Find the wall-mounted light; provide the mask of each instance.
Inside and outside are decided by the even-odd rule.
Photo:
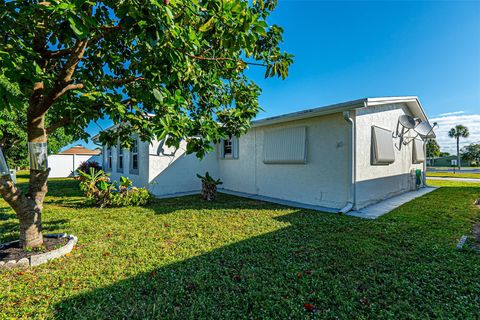
[[[0,150],[0,176],[3,176],[10,175],[10,172],[5,159],[1,147]]]
[[[47,159],[48,155],[47,142],[28,142],[28,149],[29,157],[30,169],[42,171],[46,171],[48,167]]]

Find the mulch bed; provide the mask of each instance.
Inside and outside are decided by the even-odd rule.
[[[57,249],[63,246],[68,242],[68,238],[48,238],[44,237],[44,242],[43,247],[33,250],[29,251],[25,251],[19,246],[19,242],[16,242],[9,245],[0,249],[0,261],[6,262],[12,260],[18,261],[23,258],[28,258],[32,256],[37,254],[44,253]]]

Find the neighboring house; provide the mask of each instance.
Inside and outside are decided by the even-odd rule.
[[[48,164],[51,170],[49,176],[51,178],[69,177],[74,175],[75,170],[78,168],[81,163],[88,161],[95,161],[101,164],[103,161],[101,154],[101,149],[90,150],[82,146],[75,146],[57,154],[48,156]]]
[[[252,122],[252,128],[242,137],[224,141],[216,146],[216,151],[209,154],[201,161],[193,155],[185,155],[185,141],[178,150],[166,147],[163,141],[143,142],[134,137],[135,145],[131,151],[114,147],[104,147],[104,168],[111,173],[112,179],[118,180],[122,174],[131,178],[136,186],[147,186],[158,198],[200,192],[201,184],[195,173],[204,174],[207,170],[214,178],[219,178],[224,182],[219,191],[244,196],[253,196],[268,201],[283,203],[330,211],[347,211],[353,208],[358,209],[401,193],[415,189],[415,169],[424,171],[425,143],[417,138],[404,146],[397,135],[398,117],[406,114],[424,122],[428,120],[417,97],[390,97],[386,98],[367,98],[283,115]],[[413,129],[404,136],[404,142],[413,138]]]
[[[438,167],[457,167],[458,165],[457,155],[450,155],[449,156],[441,157],[437,157],[433,158],[433,162],[431,158],[427,158],[427,166]],[[461,159],[461,167],[467,167],[471,166],[471,161]]]

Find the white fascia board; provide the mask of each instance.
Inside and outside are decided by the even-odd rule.
[[[367,99],[360,99],[347,102],[316,108],[295,112],[277,116],[254,121],[252,121],[252,127],[258,127],[270,125],[280,123],[287,122],[320,116],[341,112],[363,107]]]
[[[370,98],[367,99],[367,106],[374,106],[387,104],[400,103],[406,103],[409,108],[414,116],[419,118],[424,121],[429,121],[425,113],[417,96],[404,96],[400,97],[392,97]]]

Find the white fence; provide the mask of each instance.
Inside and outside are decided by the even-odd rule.
[[[51,170],[49,176],[50,178],[73,177],[75,171],[79,166],[82,162],[89,161],[95,161],[101,163],[101,155],[94,156],[90,155],[76,155],[60,154],[55,155],[48,156],[48,165]]]

